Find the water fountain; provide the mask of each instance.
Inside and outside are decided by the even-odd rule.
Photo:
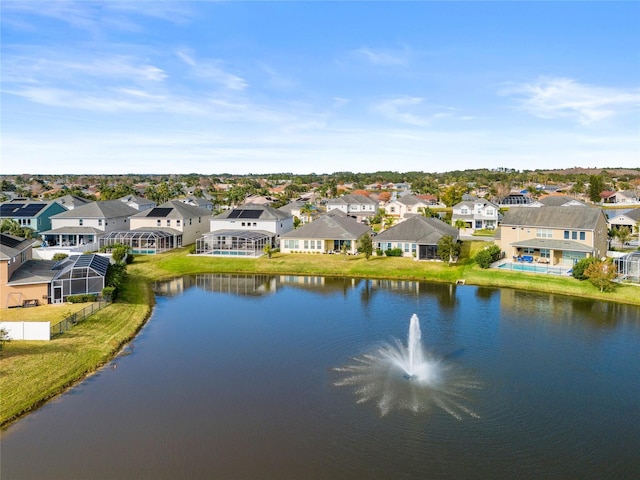
[[[473,390],[480,388],[480,384],[470,378],[456,365],[446,358],[435,358],[423,349],[419,317],[414,313],[411,318],[406,346],[398,339],[390,343],[385,343],[372,352],[353,359],[354,362],[333,370],[341,377],[334,385],[352,387],[358,403],[375,402],[382,416],[394,410],[407,410],[417,413],[424,413],[439,409],[460,420],[466,415],[477,418],[477,414],[464,404],[470,402],[469,393]]]

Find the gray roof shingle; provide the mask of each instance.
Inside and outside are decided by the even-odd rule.
[[[436,218],[430,218],[415,215],[383,232],[376,236],[376,241],[395,242],[408,242],[422,244],[437,244],[440,239],[444,236],[449,235],[457,240],[459,234],[457,229]]]
[[[599,218],[604,216],[603,209],[594,207],[585,207],[550,206],[541,208],[519,207],[512,207],[506,213],[501,223],[502,226],[521,226],[576,229],[587,230],[593,230],[596,228]]]
[[[359,238],[366,233],[370,231],[370,227],[358,222],[351,217],[338,215],[323,215],[317,219],[297,229],[283,234],[281,238],[333,239],[355,240]]]

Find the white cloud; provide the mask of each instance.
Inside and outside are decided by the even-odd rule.
[[[176,53],[179,58],[191,68],[191,75],[200,79],[209,79],[221,85],[226,89],[238,91],[244,90],[249,84],[242,78],[226,71],[222,67],[222,61],[214,59],[199,60],[195,59],[193,54],[183,50]]]
[[[357,57],[361,58],[374,65],[381,66],[399,66],[408,64],[410,55],[406,48],[398,49],[375,49],[368,47],[362,47],[357,49],[353,52]]]
[[[17,28],[30,29],[29,17],[42,17],[59,21],[78,29],[89,31],[95,34],[100,33],[104,27],[127,31],[138,31],[143,28],[134,20],[134,16],[156,18],[172,23],[185,23],[192,15],[187,2],[165,0],[161,1],[123,1],[119,0],[98,2],[81,0],[77,1],[68,0],[38,1],[21,0],[17,1],[5,0],[2,6],[4,21]]]
[[[406,124],[425,127],[430,125],[436,120],[452,116],[452,107],[442,107],[430,105],[426,103],[424,98],[418,97],[400,96],[393,98],[384,100],[375,105],[374,109],[388,118],[394,121]]]
[[[568,78],[550,78],[542,77],[533,82],[513,85],[505,89],[502,94],[516,96],[522,109],[535,116],[546,119],[563,118],[573,119],[584,125],[588,125],[618,115],[631,111],[636,110],[640,107],[640,89],[621,89],[583,84]]]

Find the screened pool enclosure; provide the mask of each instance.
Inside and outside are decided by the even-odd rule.
[[[620,280],[627,281],[634,283],[640,283],[640,251],[636,251],[625,255],[616,259],[615,262],[617,266],[619,278]]]
[[[109,261],[107,258],[96,254],[86,254],[69,257],[61,261],[52,268],[58,271],[51,283],[51,303],[63,303],[69,295],[90,294],[100,294],[105,286],[105,282]]]
[[[221,230],[203,235],[204,236],[196,240],[196,254],[218,256],[233,256],[258,257],[264,254],[264,246],[272,244],[272,234],[265,231]]]
[[[128,246],[132,254],[152,254],[161,253],[182,246],[182,235],[175,234],[162,230],[132,230],[130,231],[115,231],[111,232],[104,237],[100,239],[100,247],[120,244]]]

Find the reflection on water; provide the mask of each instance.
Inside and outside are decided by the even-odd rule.
[[[12,479],[258,479],[350,479],[451,478],[637,479],[640,463],[637,446],[640,397],[640,331],[639,308],[561,296],[419,282],[292,276],[217,275],[192,275],[155,285],[158,296],[152,316],[130,347],[110,365],[2,433],[1,480]],[[414,312],[420,320],[422,351],[415,349],[418,336],[406,323]]]
[[[501,289],[500,294],[500,303],[503,316],[516,320],[520,318],[520,312],[532,313],[540,318],[546,318],[555,323],[582,323],[587,322],[598,327],[613,326],[622,319],[640,323],[640,311],[639,307],[609,302],[597,301],[585,298],[569,297],[562,295],[542,294],[510,289]]]
[[[346,294],[350,291],[359,289],[361,293],[360,297],[364,303],[368,303],[378,291],[390,291],[417,297],[424,294],[434,295],[441,307],[452,308],[457,304],[456,286],[452,284],[435,284],[423,282],[403,280],[373,279],[364,279],[335,277],[288,275],[255,275],[233,274],[197,274],[154,282],[154,292],[159,296],[172,296],[179,295],[192,288],[196,288],[211,292],[229,293],[245,296],[259,296],[272,294],[285,287],[311,291],[321,295],[331,295],[337,292]]]

